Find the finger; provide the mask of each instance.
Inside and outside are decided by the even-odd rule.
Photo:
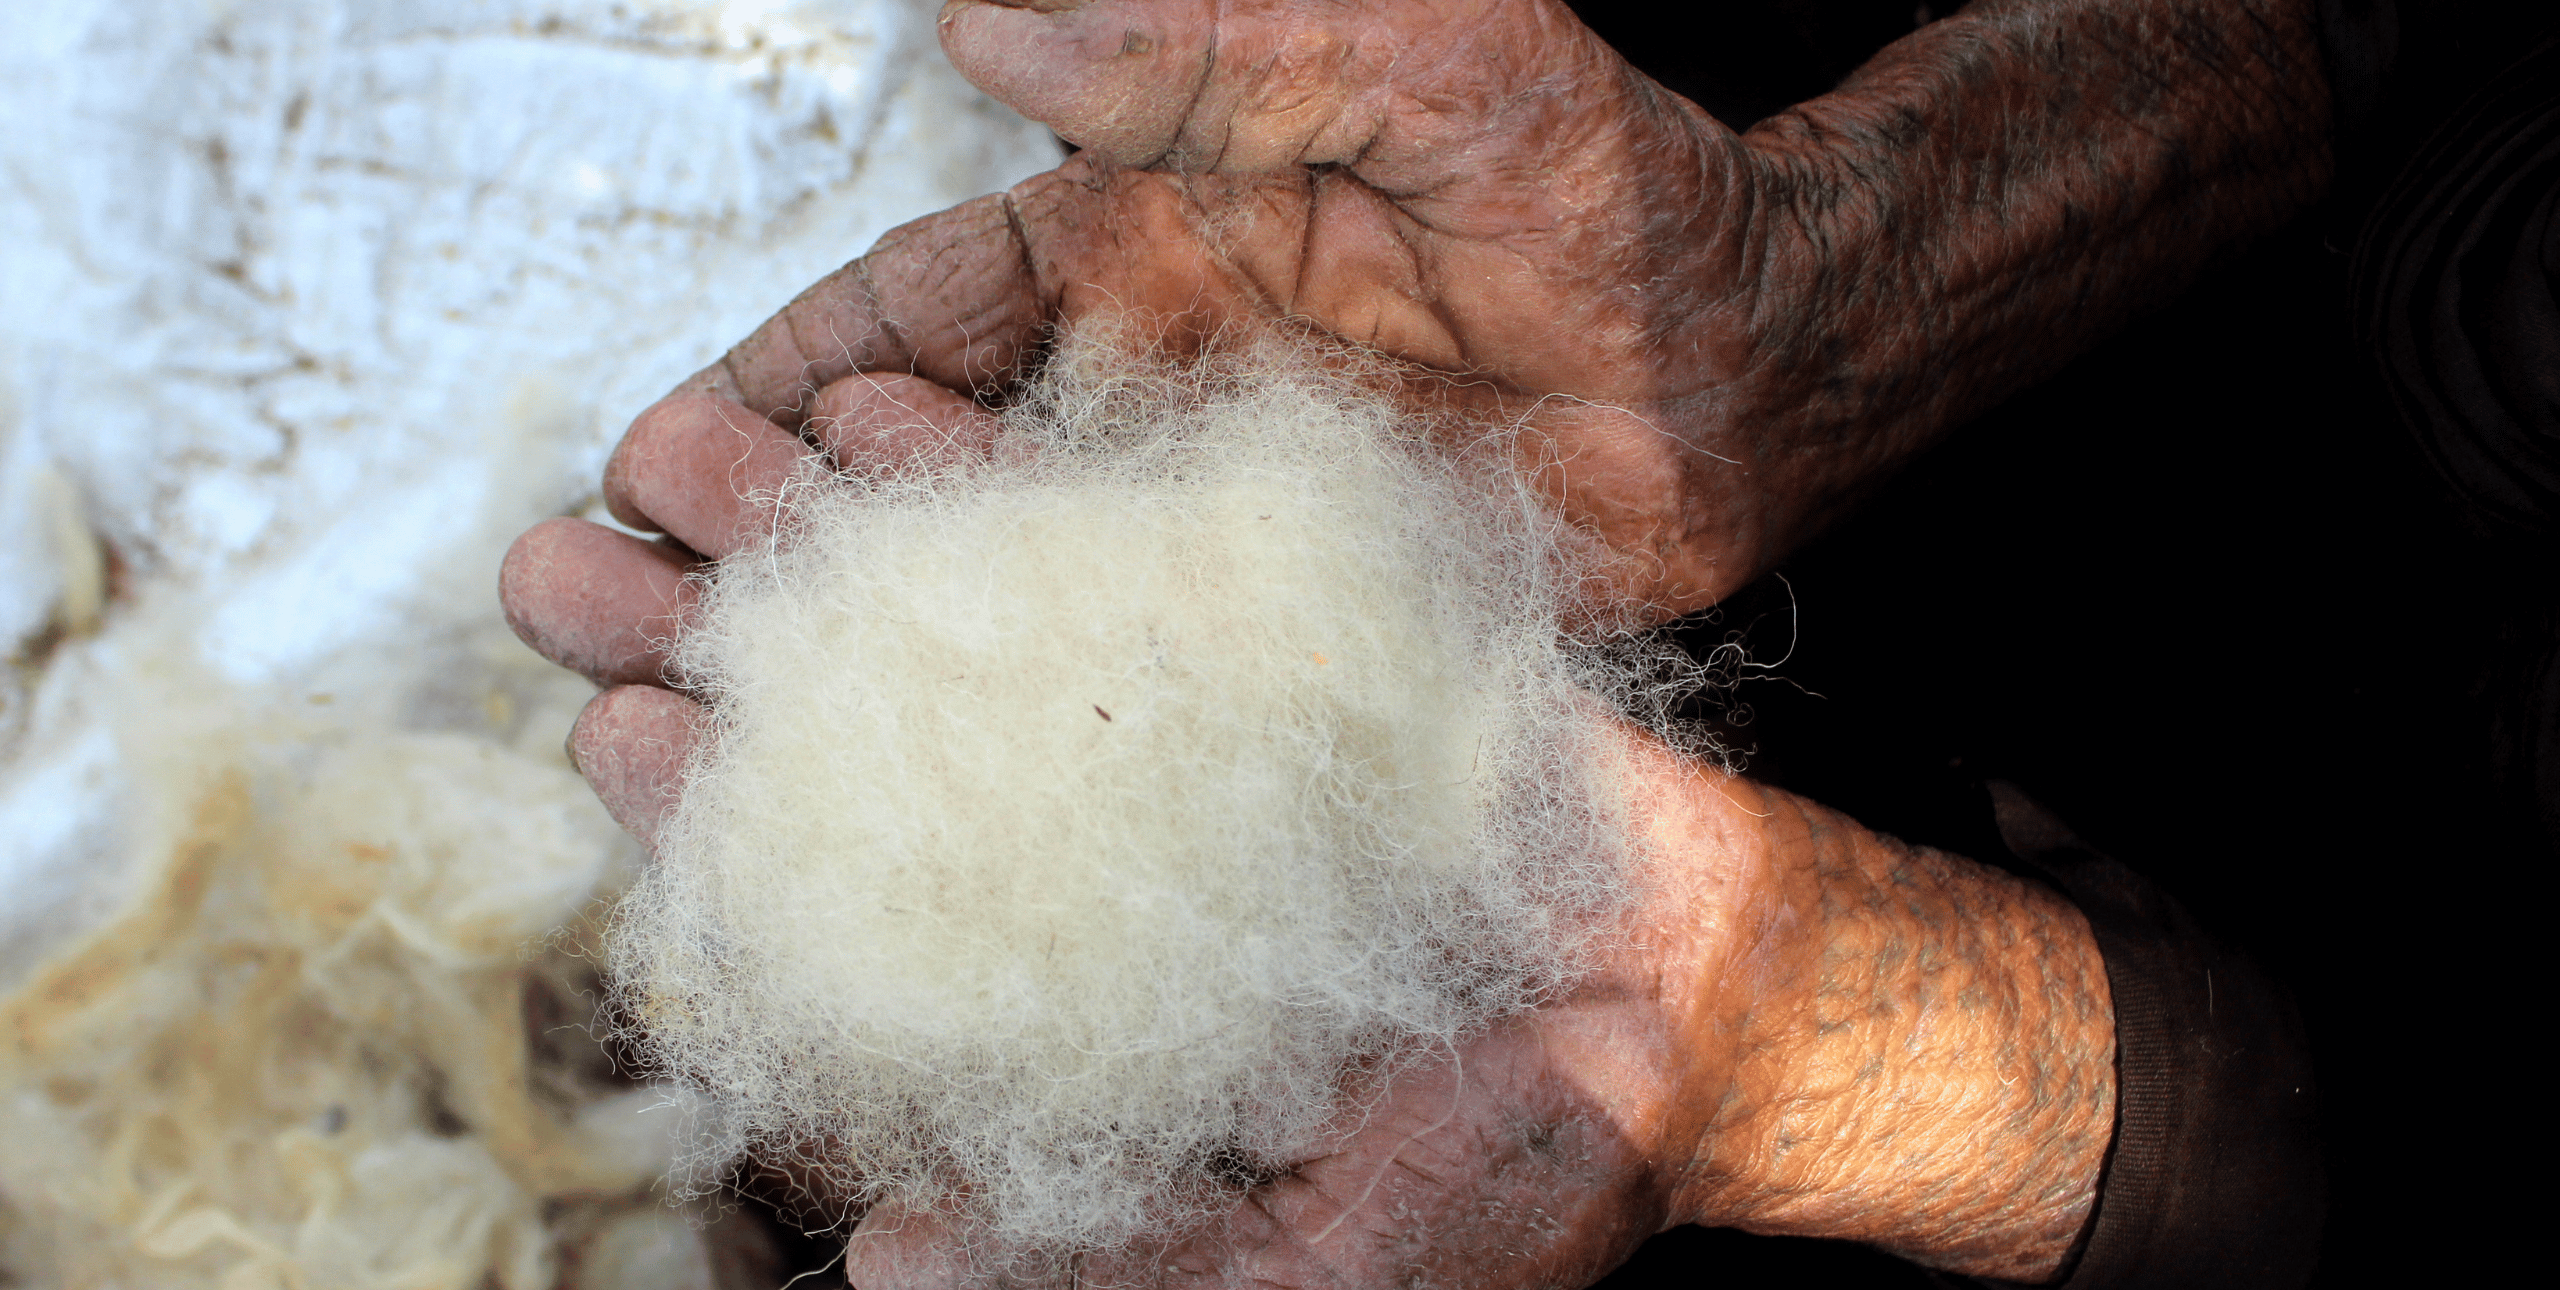
[[[848,1243],[845,1259],[847,1284],[860,1290],[954,1290],[973,1281],[964,1246],[946,1219],[928,1212],[913,1210],[894,1201],[876,1205],[867,1213]]]
[[[698,597],[683,553],[582,520],[562,518],[546,521],[519,537],[505,556],[500,575],[501,602],[510,625],[525,643],[549,659],[605,685],[662,684],[665,647],[690,613]]]
[[[705,557],[717,559],[763,538],[776,516],[771,500],[805,464],[810,450],[798,437],[733,402],[702,394],[678,393],[642,412],[607,464],[602,495],[612,515],[633,527],[663,531]]]
[[[618,824],[645,845],[653,845],[659,829],[679,798],[683,768],[705,718],[699,705],[670,691],[649,686],[631,685],[607,690],[588,703],[574,725],[568,740],[569,756]]]
[[[922,218],[890,231],[865,255],[815,283],[717,362],[680,386],[678,392],[718,396],[796,429],[816,391],[860,370],[916,374],[955,391],[973,391],[998,385],[1014,376],[1023,357],[1037,347],[1046,311],[1025,264],[1023,246],[1005,195],[995,193]]]
[[[841,469],[860,470],[877,467],[954,462],[984,455],[996,435],[998,420],[969,399],[919,377],[889,374],[858,374],[830,384],[815,397],[804,429]]]
[[[946,54],[963,76],[1029,118],[1049,124],[1062,138],[1131,165],[1153,165],[1174,149],[1189,109],[1210,78],[1217,20],[1206,0],[1182,0],[1153,4],[1098,0],[1093,3],[1014,5],[953,0],[943,7],[938,28]]]
[[[1082,4],[1017,7],[1004,0],[951,0],[943,11],[939,33],[956,68],[989,93],[1076,143],[1126,164],[1190,171],[1250,172],[1295,165],[1346,165],[1381,187],[1416,192],[1440,177],[1481,169],[1495,152],[1518,151],[1508,140],[1542,138],[1537,119],[1574,110],[1577,91],[1621,92],[1638,77],[1561,4],[1548,0],[1416,0],[1350,6],[1326,0],[1093,0]]]

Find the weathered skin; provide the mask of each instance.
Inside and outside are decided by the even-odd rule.
[[[957,66],[1089,150],[1013,190],[914,222],[819,284],[687,387],[796,425],[820,390],[863,371],[914,375],[964,393],[1009,377],[1048,324],[1099,308],[1147,311],[1198,333],[1240,316],[1289,315],[1448,376],[1416,395],[1537,413],[1565,463],[1552,480],[1570,512],[1594,525],[1627,557],[1626,579],[1668,613],[1699,607],[1744,584],[1938,433],[2059,365],[2136,312],[2180,291],[2217,249],[2283,222],[2326,183],[2326,93],[2302,0],[1983,3],[1891,46],[1840,89],[1736,135],[1632,70],[1560,7],[1540,0],[1408,0],[1371,4],[1102,0],[1052,13],[955,0],[942,21]]]
[[[990,426],[972,397],[1017,375],[1050,326],[1103,312],[1152,319],[1176,348],[1240,320],[1283,318],[1405,359],[1417,402],[1529,417],[1547,440],[1531,463],[1563,508],[1610,544],[1623,586],[1667,617],[1742,586],[1940,434],[2184,287],[2216,253],[2297,213],[2326,183],[2328,106],[2305,0],[1983,0],[1889,48],[1838,90],[1737,135],[1650,83],[1548,0],[1047,0],[1025,7],[952,0],[943,42],[962,72],[1086,149],[1059,170],[897,229],[640,418],[607,472],[607,504],[657,545],[558,520],[520,539],[501,578],[511,620],[536,648],[612,687],[580,719],[571,748],[613,813],[644,839],[677,790],[692,701],[666,689],[657,644],[688,609],[683,563],[735,549],[755,513],[738,499],[773,482],[806,438],[852,470],[916,454],[982,451]],[[2112,1118],[2112,1019],[2086,924],[2061,900],[1963,860],[1904,847],[1788,795],[1704,772],[1634,738],[1626,762],[1663,875],[1607,969],[1580,993],[1397,1083],[1365,1128],[1184,1248],[1081,1269],[1085,1280],[1303,1286],[1587,1284],[1655,1230],[1685,1221],[1857,1239],[1951,1270],[2035,1282],[2058,1271],[2087,1215]],[[930,1215],[871,1215],[848,1258],[856,1285],[946,1285],[960,1272]]]

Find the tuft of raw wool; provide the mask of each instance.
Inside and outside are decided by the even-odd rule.
[[[559,751],[555,736],[592,690],[517,644],[491,608],[429,637],[351,649],[334,674],[353,683],[318,705],[308,683],[237,684],[193,666],[202,602],[163,593],[111,626],[111,645],[53,661],[111,712],[114,755],[134,784],[128,829],[98,863],[129,868],[134,883],[100,919],[0,989],[0,1285],[175,1290],[573,1290],[583,1286],[711,1288],[674,1256],[656,1279],[598,1282],[591,1271],[676,1221],[654,1190],[674,1151],[658,1091],[629,1086],[595,1036],[594,929],[581,914],[615,890],[638,858]]]
[[[1629,882],[1601,741],[1606,701],[1642,687],[1639,653],[1603,631],[1560,631],[1591,584],[1571,533],[1517,476],[1513,435],[1410,421],[1342,364],[1270,340],[1175,364],[1110,340],[1068,344],[1007,412],[992,456],[874,473],[830,473],[814,462],[771,503],[771,539],[719,563],[673,661],[710,713],[650,869],[619,904],[607,943],[620,1006],[654,1071],[693,1090],[705,1129],[693,1176],[707,1186],[744,1155],[777,1155],[850,1208],[886,1199],[951,1209],[984,1253],[1052,1256],[1176,1233],[1305,1154],[1345,1117],[1345,1076],[1451,1047],[1570,981]]]

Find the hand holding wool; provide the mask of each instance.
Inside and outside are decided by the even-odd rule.
[[[975,397],[1019,378],[1052,330],[1100,312],[1167,319],[1171,343],[1282,317],[1397,358],[1424,375],[1403,397],[1494,424],[1526,419],[1541,490],[1616,553],[1611,578],[1663,618],[1716,603],[1820,530],[1914,454],[2182,287],[2218,246],[2272,227],[2317,192],[2329,108],[2302,68],[2318,61],[2301,15],[2233,7],[2206,20],[2164,0],[2085,6],[1985,1],[1896,43],[1842,87],[1738,134],[1634,70],[1555,0],[1286,0],[1243,7],[1184,0],[952,0],[942,40],[964,74],[1086,149],[1054,172],[897,229],[648,412],[607,478],[607,503],[644,530],[680,524],[654,451],[756,421],[899,453],[921,425],[964,443],[985,430]],[[2177,44],[2190,32],[2249,52],[2228,70]],[[638,663],[634,641],[561,642]],[[2267,111],[2235,109],[2242,83],[2262,83]]]
[[[1594,628],[1572,642],[1556,626],[1585,572],[1575,544],[1511,473],[1507,441],[1437,447],[1376,394],[1270,342],[1169,364],[1147,352],[1078,338],[1005,411],[993,454],[844,474],[808,460],[755,503],[766,534],[718,563],[671,660],[707,709],[649,872],[622,899],[607,940],[618,999],[639,1053],[704,1100],[706,1179],[742,1158],[829,1143],[802,1163],[852,1204],[958,1205],[992,1256],[1098,1251],[1179,1233],[1236,1195],[1235,1174],[1275,1174],[1318,1146],[1350,1071],[1391,1069],[1451,1045],[1569,984],[1622,899],[1625,832],[1590,710],[1601,696],[1640,702],[1651,687],[1638,643]]]
[[[1231,656],[1258,621],[1311,626],[1296,597],[1330,598],[1358,561],[1534,514],[1516,495],[1504,519],[1447,507],[1454,481],[1337,418],[1284,370],[1230,385],[1229,439],[1169,438],[1168,473],[1082,475],[1072,422],[1035,445],[996,434],[991,464],[839,455],[847,475],[812,477],[802,454],[703,456],[693,531],[726,539],[753,611],[739,618],[727,582],[679,584],[673,598],[560,555],[595,529],[536,530],[509,559],[510,604],[536,637],[593,602],[676,610],[697,634],[673,665],[738,716],[650,686],[601,695],[572,735],[583,769],[660,858],[621,922],[625,997],[674,1075],[728,1106],[715,1161],[742,1147],[789,1156],[845,1203],[875,1198],[849,1256],[858,1284],[882,1286],[1054,1280],[1123,1284],[1206,1277],[1288,1285],[1394,1284],[1419,1266],[1464,1285],[1576,1284],[1598,1276],[1661,1226],[1695,1220],[1872,1240],[1942,1265],[2009,1275],[2051,1265],[2075,1233],[2105,1140],[2106,1088],[2047,1086],[2104,1067],[2105,1030],[2084,1007],[2061,1038],[2084,1049],[2023,1080],[1964,1064],[1986,1041],[2064,1023],[2052,1001],[2087,997],[2099,969],[2069,907],[1970,866],[1881,840],[1802,802],[1725,777],[1558,695],[1528,745],[1472,737],[1495,784],[1523,753],[1533,781],[1589,785],[1492,832],[1493,849],[1412,864],[1350,842],[1350,870],[1296,860],[1251,849],[1300,827],[1248,805],[1275,781],[1234,758],[1270,729],[1395,767],[1338,781],[1352,796],[1471,781],[1477,768],[1420,774],[1470,700],[1414,676],[1385,692],[1423,705],[1386,721],[1282,717],[1305,680],[1265,676],[1222,694],[1247,717],[1246,742],[1163,766],[1161,801],[1119,797],[1103,825],[1143,848],[932,866],[897,896],[901,828],[973,834],[1055,819],[1059,836],[1091,829],[1018,794],[1013,754],[901,735],[973,668],[958,641],[916,655],[959,679],[893,670],[916,605],[846,623],[878,644],[812,649],[792,624],[852,585],[1063,594],[1191,569],[1242,598],[1176,599],[1233,626],[1204,634],[1138,612],[1147,655],[1182,660],[1204,638]],[[1024,766],[1072,792],[1120,736],[1178,737],[1186,691],[1121,668],[1108,621],[1077,623],[1044,598],[1077,662],[1027,661],[1042,674],[1134,693],[1003,692],[1023,724],[999,742],[1085,741],[1090,753]],[[1523,600],[1509,637],[1523,675],[1608,686],[1610,671],[1551,671],[1556,593],[1528,547],[1477,546],[1490,571],[1425,561]],[[1125,833],[1151,811],[1241,821],[1246,868],[1225,877],[1138,878],[1187,846],[1176,832]],[[1266,886],[1280,898],[1182,929],[1080,914],[1042,932],[1050,908],[1084,890],[1151,902],[1231,901]],[[970,984],[1051,959],[1044,935],[1063,937],[1085,976],[1011,1021],[978,1015]],[[1378,973],[1371,953],[1328,965],[1324,943],[1342,932],[1455,950],[1459,979]],[[1262,1050],[1148,1039],[1167,1008],[1200,1005],[1283,1041]],[[1109,484],[1092,538],[984,545],[983,534],[1055,528],[1057,485]],[[829,547],[870,551],[901,516],[969,520],[877,569],[830,563]],[[1840,989],[1910,998],[1906,1030],[1814,1025]],[[1376,876],[1461,916],[1433,931],[1338,885],[1328,872]],[[1918,1078],[1949,1114],[1913,1125],[1890,1094],[1822,1085],[1821,1071]],[[1889,1169],[1772,1150],[1807,1131],[1894,1143]],[[1082,1038],[1018,1071],[973,1043],[1061,1025]],[[1982,972],[1991,1007],[1949,1008],[1943,979],[1893,981],[1916,960]],[[1336,816],[1400,849],[1414,809],[1477,800],[1427,791],[1380,816]],[[992,878],[1005,884],[935,915],[960,941],[909,944],[897,921]],[[1340,646],[1282,662],[1298,678],[1387,661]],[[747,677],[699,642],[723,635],[779,655]],[[752,757],[777,705],[818,740]],[[1359,598],[1356,622],[1473,621]],[[1268,523],[1292,527],[1272,571],[1254,573],[1251,538]],[[927,1047],[868,1030],[872,991]],[[1146,512],[1160,508],[1197,540],[1154,548]],[[1394,493],[1347,506],[1366,454]],[[852,800],[868,790],[927,811],[908,825]],[[1012,621],[991,601],[949,624],[963,635]],[[815,563],[774,528],[815,518]],[[1181,965],[1128,976],[1124,944]],[[1643,864],[1618,899],[1604,875],[1634,856]],[[839,760],[848,771],[821,784],[789,768]],[[929,567],[943,549],[969,552],[956,580]],[[1873,944],[1941,946],[1858,964]],[[835,815],[876,839],[847,853]],[[772,819],[773,792],[818,795]],[[1306,529],[1306,517],[1337,507],[1336,534]],[[1511,901],[1489,927],[1464,911]],[[1000,566],[1047,559],[1028,579]]]

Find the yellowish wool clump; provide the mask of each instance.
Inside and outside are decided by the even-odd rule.
[[[34,967],[0,999],[0,1280],[12,1285],[237,1290],[567,1290],[599,1284],[581,1272],[667,1213],[657,1191],[673,1146],[662,1094],[616,1077],[593,1022],[598,983],[570,937],[544,945],[628,873],[628,846],[557,750],[556,735],[589,690],[500,635],[471,650],[419,650],[414,660],[358,662],[378,691],[312,694],[230,684],[184,666],[184,613],[168,624],[127,623],[116,671],[120,753],[141,786],[128,841],[137,880],[123,908]],[[423,722],[412,667],[479,700]],[[612,1283],[708,1290],[708,1275]]]
[[[1448,1046],[1568,981],[1625,884],[1613,793],[1596,775],[1599,703],[1638,687],[1634,653],[1559,634],[1585,580],[1564,529],[1516,476],[1506,435],[1430,436],[1360,384],[1270,345],[1176,366],[1091,343],[1069,348],[1005,418],[993,459],[856,476],[811,469],[773,502],[773,539],[721,563],[675,659],[712,714],[652,867],[619,907],[609,957],[639,1046],[702,1099],[704,1179],[744,1152],[787,1153],[846,1200],[958,1206],[974,1240],[999,1253],[1068,1252],[1176,1230],[1306,1153],[1341,1114],[1345,1073]]]

